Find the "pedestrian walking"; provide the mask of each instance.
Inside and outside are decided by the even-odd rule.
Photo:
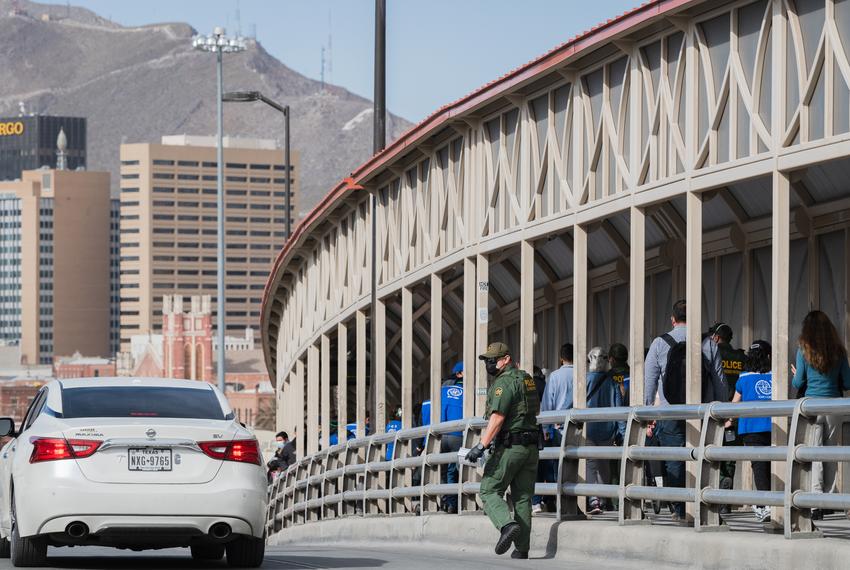
[[[464,378],[464,362],[457,362],[453,367],[451,376],[444,381],[441,387],[440,422],[454,421],[463,418]],[[462,444],[462,431],[443,434],[440,439],[440,453],[457,453]],[[448,484],[458,484],[458,464],[454,462],[446,465],[442,475],[442,480]],[[442,509],[451,514],[458,513],[458,493],[443,496]]]
[[[559,354],[559,368],[550,373],[543,392],[541,402],[541,411],[558,411],[571,409],[573,404],[574,379],[573,374],[574,346],[570,343],[566,343],[561,346]],[[540,462],[540,466],[538,470],[540,482],[557,482],[558,460],[545,460]],[[554,425],[544,429],[545,443],[547,447],[560,447],[562,442],[562,433],[563,425]],[[543,512],[543,504],[547,502],[554,509],[554,502],[549,498],[545,498],[539,495],[534,495],[532,502],[532,512],[537,513]]]
[[[613,343],[608,351],[610,369],[609,374],[619,390],[622,403],[619,405],[629,406],[630,370],[628,363],[628,350],[626,346],[620,343]]]
[[[850,365],[848,365],[847,351],[835,327],[827,315],[818,309],[807,314],[803,321],[795,360],[796,364],[792,366],[793,377],[792,384],[798,391],[799,395],[812,396],[823,398],[841,397],[846,390],[850,390]],[[845,417],[840,415],[819,415],[816,419],[814,438],[817,445],[838,445],[840,441]],[[837,493],[836,463],[812,462],[812,491],[816,492]],[[822,519],[822,511],[815,509],[812,514],[813,519]]]
[[[771,346],[767,341],[757,340],[750,347],[745,357],[744,371],[739,374],[732,402],[764,401],[772,399]],[[771,446],[771,418],[767,417],[750,418],[746,417],[738,420],[737,434],[745,446]],[[755,486],[758,491],[769,491],[771,487],[770,476],[770,462],[752,461],[752,469]],[[760,523],[769,520],[771,512],[769,506],[753,505],[753,511]],[[732,421],[726,421],[726,428],[731,427]]]
[[[744,350],[736,348],[732,345],[733,336],[733,331],[730,325],[722,322],[716,322],[709,330],[709,334],[713,336],[718,350],[720,354],[722,370],[725,382],[729,388],[729,394],[728,399],[731,400],[734,394],[739,376],[744,369],[746,354]]]
[[[622,398],[619,388],[609,373],[610,369],[609,356],[605,350],[600,347],[594,347],[588,354],[588,367],[586,407],[591,408],[622,406]],[[603,422],[590,422],[586,424],[586,442],[588,446],[609,446],[613,444],[622,427],[619,422],[611,421]],[[610,461],[606,459],[586,459],[586,479],[589,484],[610,484]],[[588,514],[593,515],[601,514],[606,509],[604,499],[591,495],[588,499]]]
[[[528,559],[531,530],[531,504],[542,437],[536,419],[539,409],[539,400],[534,381],[528,373],[516,367],[506,344],[496,341],[478,358],[484,361],[488,374],[496,378],[488,389],[485,418],[488,422],[482,433],[479,443],[468,452],[467,459],[474,462],[483,456],[485,449],[493,445],[493,453],[485,465],[480,487],[480,496],[486,513],[500,534],[495,547],[496,554],[504,554],[513,544],[515,548],[511,558]],[[513,517],[504,496],[509,487],[514,508]]]
[[[656,397],[661,405],[667,405],[671,403],[684,403],[684,343],[687,333],[686,300],[679,300],[673,305],[671,317],[672,329],[667,333],[653,340],[646,358],[644,405],[655,405]],[[653,431],[653,436],[662,447],[683,447],[685,443],[685,422],[680,420],[657,421]],[[684,461],[666,461],[661,464],[661,476],[668,487],[684,487],[685,479]],[[684,503],[671,503],[673,521],[679,522],[685,519]]]

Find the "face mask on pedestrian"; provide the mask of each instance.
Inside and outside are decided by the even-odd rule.
[[[275,446],[276,444],[276,448],[281,449],[285,446],[286,442],[282,441],[276,441]]]
[[[497,364],[500,359],[494,358],[486,358],[485,361],[485,367],[488,374],[494,376],[498,375],[501,371]]]

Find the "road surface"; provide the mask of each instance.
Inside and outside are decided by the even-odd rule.
[[[596,570],[637,569],[646,567],[646,562],[580,558],[572,560],[546,558],[543,552],[532,552],[529,560],[511,560],[508,553],[500,557],[493,554],[462,552],[454,548],[408,546],[397,548],[385,544],[358,546],[318,546],[313,544],[269,548],[262,568],[282,570],[315,569],[354,569],[371,568],[417,570],[433,570],[436,566],[444,569],[533,568],[592,568]],[[74,548],[51,548],[48,553],[48,568],[77,569],[152,569],[163,570],[201,568],[228,568],[224,561],[212,564],[192,561],[187,549],[172,549],[139,553],[98,547],[78,547]],[[0,569],[12,568],[11,562],[7,559],[0,561]],[[653,570],[673,567],[653,564]]]

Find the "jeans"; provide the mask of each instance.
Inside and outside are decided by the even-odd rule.
[[[548,482],[552,483],[557,482],[558,474],[558,460],[542,460],[538,462],[537,478],[537,482]],[[560,448],[562,441],[562,435],[561,430],[553,427],[548,431],[550,438],[545,442],[547,447],[555,447]],[[554,504],[554,497],[545,497],[538,495],[534,495],[532,501],[532,505],[538,505],[545,502]]]
[[[462,436],[452,435],[443,435],[440,442],[440,453],[457,452],[461,447]],[[458,466],[457,462],[447,464],[444,474],[445,483],[450,484],[454,484],[458,483]],[[458,494],[448,495],[443,497],[443,503],[445,507],[457,509]]]
[[[657,421],[655,430],[659,443],[661,447],[685,447],[685,422],[680,420]],[[662,464],[663,470],[664,484],[669,487],[685,487],[685,463],[678,461],[664,461]],[[672,503],[671,506],[674,512],[678,514],[680,518],[684,518],[685,514],[685,508],[684,503]]]

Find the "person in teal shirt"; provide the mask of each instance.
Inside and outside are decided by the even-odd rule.
[[[796,358],[796,365],[792,367],[793,376],[792,384],[800,396],[819,397],[841,397],[844,391],[850,390],[850,366],[847,359],[847,352],[834,325],[823,311],[812,311],[804,318]],[[829,415],[821,415],[817,417],[814,436],[817,443],[825,445],[839,445],[845,416]],[[812,466],[812,492],[837,493],[836,463],[814,462]],[[816,509],[811,516],[816,519],[822,518],[822,514]]]

